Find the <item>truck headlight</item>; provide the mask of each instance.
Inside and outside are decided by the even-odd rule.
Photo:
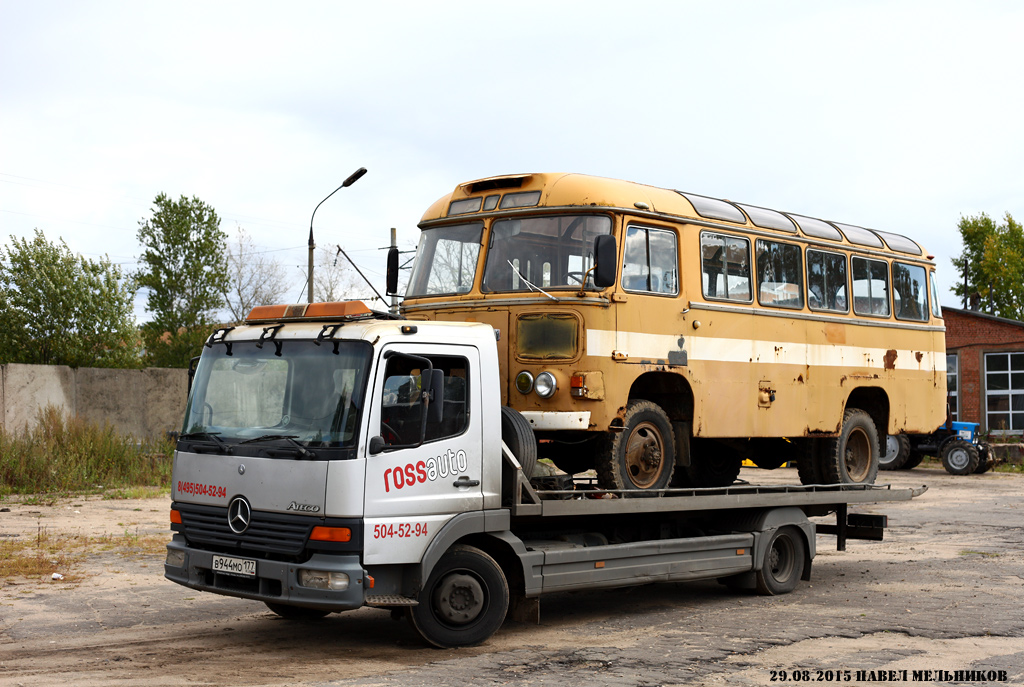
[[[515,386],[518,391],[523,394],[528,394],[533,390],[534,382],[533,375],[527,371],[522,371],[515,377]]]
[[[307,588],[328,590],[335,591],[344,591],[348,589],[349,585],[349,577],[346,573],[322,571],[306,569],[300,569],[298,572],[298,581],[299,585]]]
[[[166,566],[180,568],[185,566],[185,551],[178,549],[172,549],[168,548],[165,561]]]
[[[536,393],[542,398],[548,398],[553,395],[557,387],[556,379],[552,373],[546,371],[537,375],[534,385]]]

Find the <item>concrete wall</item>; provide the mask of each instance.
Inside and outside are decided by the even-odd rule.
[[[73,369],[63,366],[7,364],[0,366],[0,419],[5,430],[15,432],[34,426],[40,410],[51,405],[91,422],[112,425],[118,432],[140,438],[149,438],[180,429],[187,394],[187,371],[179,369],[151,368],[136,370],[88,368]]]

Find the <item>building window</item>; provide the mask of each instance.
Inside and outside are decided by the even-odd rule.
[[[947,400],[953,422],[959,420],[958,387],[958,354],[955,353],[946,355],[947,372]]]
[[[1016,434],[1024,433],[1024,352],[1013,352],[1009,353],[985,353],[986,425],[989,433]]]

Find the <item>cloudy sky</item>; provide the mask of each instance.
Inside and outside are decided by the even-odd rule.
[[[960,253],[957,220],[976,213],[1024,215],[1024,55],[1024,4],[1017,2],[656,2],[443,2],[70,2],[0,0],[0,238],[31,235],[35,228],[88,256],[106,255],[129,271],[137,265],[139,220],[149,216],[156,194],[196,196],[216,208],[228,233],[241,226],[286,267],[294,283],[288,300],[302,301],[309,216],[321,200],[361,165],[369,174],[322,205],[313,224],[318,246],[343,246],[383,291],[384,252],[393,226],[403,247],[417,241],[417,222],[428,205],[462,182],[490,175],[524,172],[581,172],[689,191],[909,235],[937,257],[945,304],[956,306],[950,257]]]

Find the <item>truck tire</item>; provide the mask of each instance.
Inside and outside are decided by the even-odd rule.
[[[791,592],[797,585],[803,574],[806,554],[803,536],[797,527],[785,526],[776,530],[770,538],[761,567],[756,574],[756,590],[763,595],[777,595]]]
[[[909,437],[904,434],[887,435],[884,454],[880,455],[879,468],[882,470],[899,470],[910,456],[911,450]]]
[[[972,443],[959,439],[953,439],[944,443],[940,449],[940,458],[945,469],[951,475],[966,475],[974,473],[978,466],[980,458],[977,447]]]
[[[503,623],[509,606],[509,589],[505,576],[496,561],[484,551],[471,546],[457,545],[446,552],[436,564],[419,595],[419,605],[410,608],[409,618],[413,627],[426,642],[441,648],[452,648],[480,644],[494,634]]]
[[[659,496],[656,491],[644,494],[642,490],[657,490],[668,488],[671,481],[675,462],[675,447],[672,426],[667,414],[655,403],[644,400],[632,400],[627,403],[623,430],[608,435],[596,460],[598,483],[601,488],[617,490],[639,490],[628,496]]]
[[[506,406],[501,406],[501,430],[502,440],[509,448],[516,457],[522,468],[524,476],[528,479],[534,475],[537,459],[537,440],[532,428],[527,420],[518,411]]]
[[[879,467],[879,448],[878,431],[870,415],[864,410],[853,408],[845,411],[840,435],[826,441],[821,457],[821,472],[826,484],[874,484]]]
[[[268,609],[284,619],[302,622],[306,622],[315,621],[321,619],[330,613],[330,611],[288,605],[269,602],[264,602]]]
[[[821,473],[820,444],[820,439],[805,438],[800,440],[800,449],[797,455],[797,472],[802,485],[819,485],[824,483]]]

